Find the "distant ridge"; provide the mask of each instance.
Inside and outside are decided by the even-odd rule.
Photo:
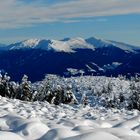
[[[30,39],[19,42],[12,44],[8,45],[8,49],[12,50],[17,49],[39,49],[48,50],[52,50],[60,52],[60,51],[67,52],[74,52],[76,48],[77,49],[92,49],[106,47],[117,47],[123,50],[130,52],[134,52],[138,50],[140,50],[140,47],[132,45],[131,45],[124,43],[115,41],[100,39],[95,37],[91,37],[87,39],[83,39],[83,38],[78,37],[76,38],[65,38],[61,40],[57,40],[43,39]],[[2,45],[0,43],[0,47],[2,46],[2,48],[6,46],[6,45],[2,44]]]

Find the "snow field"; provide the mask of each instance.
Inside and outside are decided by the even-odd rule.
[[[80,105],[76,106],[64,105],[57,106],[48,104],[47,102],[25,102],[14,99],[15,100],[5,98],[0,96],[0,140],[36,140],[34,139],[43,140],[97,140],[101,139],[108,140],[140,140],[140,113],[136,110],[131,111],[111,109],[106,109],[102,107],[98,107],[94,108],[88,106],[84,108]]]

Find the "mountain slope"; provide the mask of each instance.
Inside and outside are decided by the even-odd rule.
[[[23,74],[27,74],[32,81],[40,80],[48,73],[53,74],[57,74],[63,76],[69,76],[73,75],[75,76],[83,74],[86,75],[104,75],[111,76],[109,75],[117,76],[118,74],[122,74],[127,75],[129,72],[129,75],[133,75],[136,73],[140,73],[140,60],[139,62],[140,54],[140,48],[130,45],[113,41],[106,41],[98,39],[92,37],[88,39],[76,38],[71,39],[69,38],[60,41],[58,40],[46,40],[32,39],[13,44],[6,47],[8,49],[5,51],[0,49],[0,70],[8,72],[14,80],[19,80]]]
[[[10,49],[7,45],[3,44],[0,43],[0,50],[9,50]]]
[[[86,39],[86,42],[90,44],[95,46],[96,48],[109,47],[110,46],[119,48],[127,52],[127,51],[130,52],[137,52],[135,51],[140,50],[140,47],[131,45],[125,43],[119,42],[108,40],[99,39],[94,37],[93,37]]]

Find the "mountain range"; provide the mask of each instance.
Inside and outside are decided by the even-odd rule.
[[[133,76],[138,73],[140,73],[140,47],[127,44],[119,42],[108,40],[99,39],[94,37],[91,37],[87,39],[79,38],[66,38],[62,40],[38,39],[30,39],[26,40],[16,43],[8,45],[0,44],[0,68],[1,72],[6,72],[10,75],[13,80],[19,81],[24,74],[28,75],[31,81],[37,81],[42,79],[47,74],[57,74],[61,76],[68,76],[91,75],[97,75],[116,76],[120,74],[129,76]]]

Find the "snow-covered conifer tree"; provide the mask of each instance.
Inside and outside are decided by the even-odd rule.
[[[27,101],[31,101],[32,99],[32,94],[33,94],[31,86],[31,82],[29,81],[28,80],[28,76],[26,75],[24,75],[22,79],[21,84],[19,86],[17,98],[23,100]]]
[[[8,74],[6,72],[2,77],[2,74],[0,74],[0,95],[4,97],[10,97],[10,76],[6,75]]]
[[[53,97],[53,95],[52,90],[50,85],[51,79],[51,77],[46,77],[40,84],[37,89],[37,94],[35,96],[34,100],[37,101],[35,100],[42,101],[48,101],[50,104]]]
[[[129,98],[129,102],[128,100],[129,104],[128,108],[131,109],[136,109],[140,110],[140,83],[137,84],[133,81],[132,80],[130,84],[131,96]]]
[[[73,92],[72,91],[72,86],[70,85],[66,88],[65,93],[65,97],[63,103],[69,103],[67,104],[71,103],[78,104],[78,102]]]

